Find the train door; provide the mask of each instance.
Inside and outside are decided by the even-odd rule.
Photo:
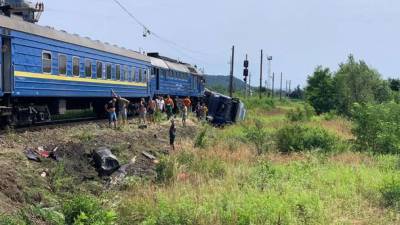
[[[0,38],[0,48],[1,46],[0,50],[1,48],[0,59],[0,91],[2,94],[3,90],[3,62],[2,57],[3,59],[2,48],[2,38]]]
[[[12,82],[11,78],[12,74],[11,67],[12,69],[11,62],[11,40],[8,38],[4,38],[4,36],[0,42],[0,43],[2,47],[1,50],[1,55],[0,59],[1,67],[1,81],[2,91],[5,93],[11,93],[12,89]]]
[[[156,75],[155,73],[156,77],[156,90],[159,91],[160,89],[160,70],[159,68],[155,68],[155,71]]]

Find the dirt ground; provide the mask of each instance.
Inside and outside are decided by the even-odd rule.
[[[150,125],[147,129],[139,129],[136,121],[130,121],[129,125],[116,130],[108,128],[107,122],[93,123],[88,122],[76,125],[63,126],[35,131],[26,131],[22,133],[16,131],[0,135],[0,214],[14,212],[27,204],[34,204],[38,203],[51,205],[54,200],[50,197],[59,191],[59,179],[71,179],[71,189],[83,189],[90,185],[96,184],[97,189],[90,189],[102,192],[109,187],[109,177],[100,177],[92,164],[91,153],[100,147],[108,147],[116,155],[121,165],[128,164],[126,168],[127,176],[136,176],[154,178],[155,174],[155,163],[142,154],[143,150],[158,158],[170,152],[168,132],[170,121]],[[181,141],[194,138],[197,132],[197,121],[189,120],[186,127],[181,126],[181,122],[177,119],[177,136],[176,141],[178,148]],[[58,161],[48,158],[42,158],[40,163],[26,159],[25,153],[29,148],[34,150],[39,148],[50,150],[57,149],[57,155],[62,159]],[[63,190],[68,192],[73,190]]]

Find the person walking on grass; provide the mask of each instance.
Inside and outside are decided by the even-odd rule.
[[[183,127],[186,127],[186,122],[188,115],[188,107],[185,105],[183,105],[182,114],[182,121]]]
[[[175,149],[175,143],[174,145],[176,134],[176,129],[174,119],[171,120],[171,125],[169,129],[169,135],[171,150],[174,151]]]
[[[174,102],[172,98],[168,95],[166,100],[165,101],[165,105],[167,113],[167,119],[169,120],[173,114]]]
[[[144,98],[142,98],[139,105],[139,124],[143,124],[146,125],[146,116],[147,112]]]
[[[109,126],[111,129],[111,125],[113,122],[115,130],[117,127],[117,121],[116,108],[117,98],[115,97],[113,97],[112,100],[111,100],[105,105],[105,109],[108,113],[109,121]]]

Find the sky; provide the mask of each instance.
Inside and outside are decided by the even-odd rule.
[[[385,77],[399,77],[400,33],[400,1],[394,0],[232,0],[118,0],[154,34],[143,38],[143,28],[130,17],[112,0],[42,0],[45,4],[45,11],[42,15],[39,24],[53,27],[58,29],[114,44],[138,51],[154,52],[204,67],[206,74],[227,75],[230,69],[229,63],[232,45],[235,45],[234,75],[242,80],[243,63],[246,53],[249,57],[252,85],[258,85],[260,73],[260,49],[264,50],[264,56],[269,55],[273,56],[271,71],[278,74],[283,73],[283,84],[287,80],[292,80],[292,87],[298,85],[305,86],[308,77],[319,64],[336,71],[339,63],[344,62],[349,54],[353,54],[356,58],[364,60],[372,67],[376,69]],[[264,57],[263,78],[268,78],[268,63]]]

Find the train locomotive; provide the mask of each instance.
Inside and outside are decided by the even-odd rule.
[[[0,125],[28,125],[51,120],[52,115],[64,114],[68,109],[79,109],[90,108],[98,115],[104,115],[104,103],[110,99],[112,90],[119,95],[132,101],[136,101],[141,98],[151,98],[156,95],[189,96],[196,102],[204,95],[204,79],[202,73],[194,66],[153,53],[145,54],[71,34],[48,27],[40,26],[24,19],[17,19],[5,14],[0,16],[0,44],[1,48],[0,61]]]

